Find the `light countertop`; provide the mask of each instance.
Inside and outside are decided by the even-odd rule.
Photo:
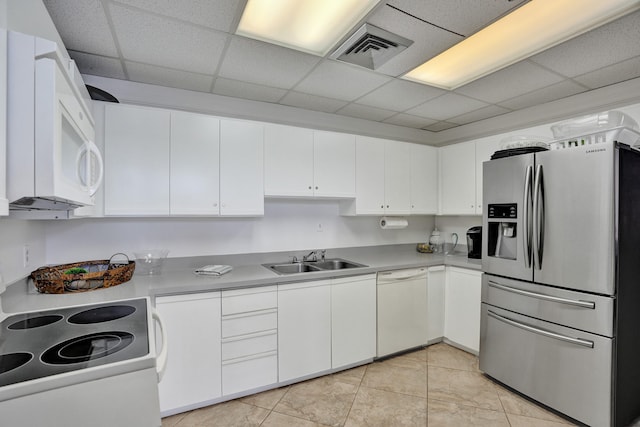
[[[366,265],[362,268],[280,275],[260,265],[266,263],[289,262],[290,256],[296,255],[300,258],[304,251],[289,252],[172,258],[166,259],[162,274],[155,276],[147,276],[136,273],[130,281],[111,288],[73,294],[39,294],[26,278],[8,286],[2,297],[2,310],[6,313],[43,310],[66,306],[95,303],[140,297],[235,289],[251,287],[365,274],[388,270],[444,265],[481,270],[481,261],[467,258],[466,252],[450,255],[428,254],[418,253],[415,249],[415,244],[377,246],[327,249],[326,258],[340,258]],[[225,264],[233,266],[233,271],[221,276],[199,276],[193,273],[196,268],[210,264]]]

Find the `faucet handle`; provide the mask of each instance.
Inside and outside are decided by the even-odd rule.
[[[325,249],[318,251],[320,252],[321,260],[324,261],[325,259],[326,251]]]
[[[293,255],[295,256],[289,256],[289,257],[291,261],[291,263],[297,263],[298,261],[298,260],[297,256]]]

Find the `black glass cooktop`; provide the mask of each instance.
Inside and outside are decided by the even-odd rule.
[[[137,299],[110,303],[98,304],[19,314],[8,317],[0,323],[0,387],[34,379],[145,356],[149,353],[149,348],[146,299]]]

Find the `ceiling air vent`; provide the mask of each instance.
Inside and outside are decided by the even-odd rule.
[[[374,70],[405,49],[413,43],[412,41],[367,23],[366,23],[357,30],[337,49],[330,56],[330,58],[345,62],[354,64]]]

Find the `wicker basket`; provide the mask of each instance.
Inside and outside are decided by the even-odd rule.
[[[34,284],[39,292],[53,294],[82,292],[115,286],[130,280],[135,269],[135,261],[130,261],[127,255],[122,253],[117,253],[107,260],[100,260],[80,262],[39,268],[31,273]],[[112,262],[113,258],[118,255],[126,256],[126,262]]]

